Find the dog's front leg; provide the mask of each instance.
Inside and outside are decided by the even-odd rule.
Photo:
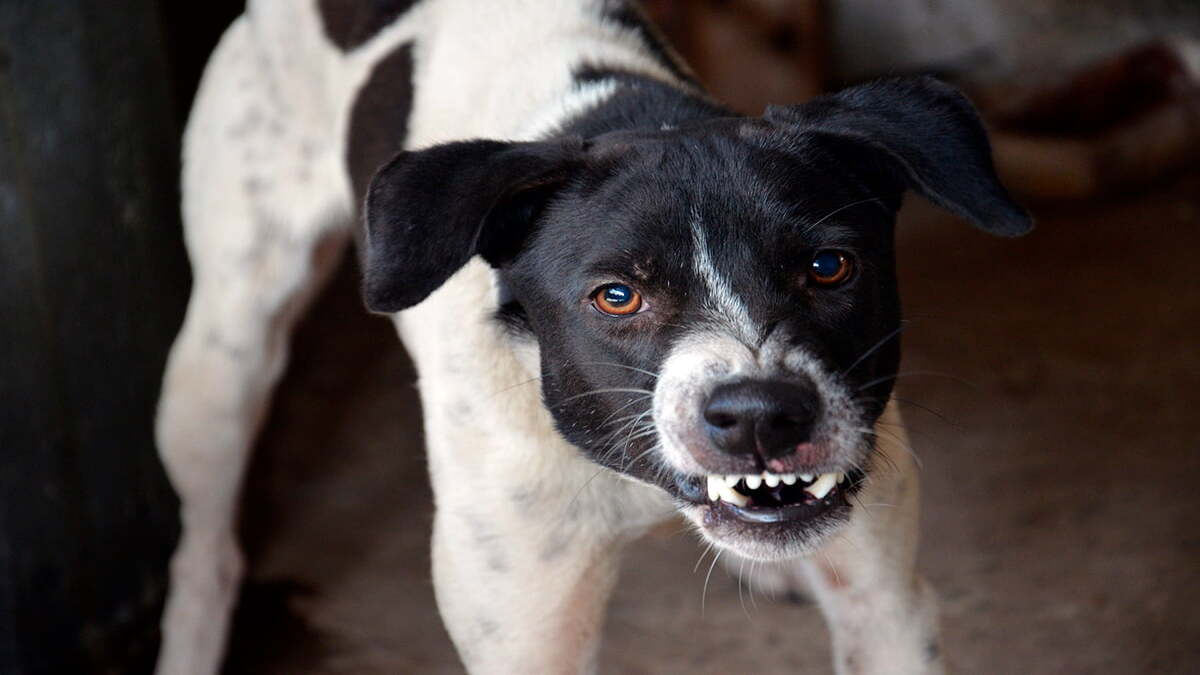
[[[838,674],[935,674],[944,672],[937,622],[937,604],[934,592],[915,571],[919,498],[916,465],[893,403],[881,421],[878,454],[869,484],[855,500],[855,514],[846,531],[800,566],[824,612],[832,635],[836,667]]]
[[[538,527],[528,523],[485,524],[479,518],[491,518],[491,513],[476,513],[452,506],[439,509],[435,522],[433,546],[434,580],[441,615],[464,663],[471,673],[593,673],[605,607],[617,574],[619,543],[593,537],[590,541],[573,541],[552,554],[544,546],[555,544],[544,537],[534,549],[524,549],[524,542],[536,539]]]
[[[475,449],[468,451],[475,466],[463,465],[463,452],[446,451],[430,437],[431,469],[437,504],[433,537],[433,576],[440,613],[461,658],[471,673],[522,673],[571,674],[593,672],[606,603],[616,579],[620,552],[626,542],[644,529],[645,519],[635,514],[671,510],[668,502],[657,503],[646,487],[624,481],[558,447]]]

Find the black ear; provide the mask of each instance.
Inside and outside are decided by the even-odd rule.
[[[496,267],[516,254],[542,206],[580,163],[582,141],[575,139],[550,143],[516,143],[481,140],[451,143],[413,152],[401,152],[377,172],[368,188],[364,211],[365,235],[365,271],[364,292],[367,308],[377,312],[397,312],[421,302],[478,253]]]
[[[827,134],[850,140],[886,154],[903,172],[908,185],[928,199],[986,231],[1003,236],[1017,236],[1032,230],[1032,219],[1024,209],[1014,202],[995,174],[988,137],[971,103],[955,88],[932,77],[888,79],[851,88],[796,106],[768,106],[763,118],[794,131]]]

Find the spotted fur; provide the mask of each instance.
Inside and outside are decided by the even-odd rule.
[[[463,662],[472,673],[593,671],[605,604],[616,577],[620,550],[652,525],[682,511],[705,537],[736,554],[763,560],[788,585],[809,581],[831,624],[839,672],[935,673],[936,615],[932,596],[915,575],[916,476],[897,446],[873,445],[865,427],[900,422],[887,402],[899,348],[889,337],[899,320],[891,258],[890,224],[904,187],[912,187],[986,229],[1014,235],[1028,223],[995,181],[982,131],[961,96],[931,81],[883,84],[741,120],[707,97],[638,10],[623,0],[424,1],[252,0],[211,57],[185,137],[184,212],[196,286],[165,376],[157,426],[160,453],[181,499],[184,533],[173,561],[158,673],[207,674],[218,671],[242,567],[233,527],[237,494],[254,438],[286,361],[290,330],[349,239],[361,240],[367,304],[389,314],[418,367],[432,482],[437,502],[431,557],[439,610]],[[773,537],[750,528],[713,528],[693,488],[714,462],[695,412],[723,379],[805,377],[821,400],[820,452],[802,461],[833,470],[889,458],[861,489],[867,501],[895,504],[883,514],[845,508],[816,526]],[[801,251],[834,244],[861,248],[863,285],[818,297],[793,282],[803,276]],[[647,289],[653,313],[620,325],[589,310],[586,290],[613,277]]]

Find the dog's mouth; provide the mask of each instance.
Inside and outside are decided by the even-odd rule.
[[[803,524],[849,508],[848,497],[859,488],[865,476],[860,470],[854,470],[848,473],[839,472],[784,474],[763,473],[747,475],[680,476],[678,482],[681,491],[690,502],[707,506],[704,523],[713,526],[732,521],[749,525],[774,523],[779,524]]]
[[[756,475],[709,475],[706,479],[706,489],[710,508],[724,510],[740,520],[756,523],[805,520],[820,514],[836,503],[844,503],[850,477],[841,471],[818,474],[775,474],[764,472]]]

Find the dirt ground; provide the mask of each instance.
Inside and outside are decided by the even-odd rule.
[[[946,656],[953,671],[965,673],[1200,673],[1200,435],[1195,408],[1200,402],[1200,174],[1141,195],[1086,205],[1035,208],[1040,225],[1023,240],[992,239],[913,199],[899,227],[903,295],[910,326],[898,389],[924,469],[921,569],[940,592]],[[252,564],[233,636],[229,673],[461,673],[434,606],[427,556],[431,512],[412,371],[387,322],[363,314],[348,265],[305,323],[247,484],[243,534]],[[705,566],[691,572],[703,548],[681,527],[667,527],[631,549],[610,610],[600,671],[622,673],[832,672],[826,629],[815,607],[749,594],[718,567],[700,611]]]

